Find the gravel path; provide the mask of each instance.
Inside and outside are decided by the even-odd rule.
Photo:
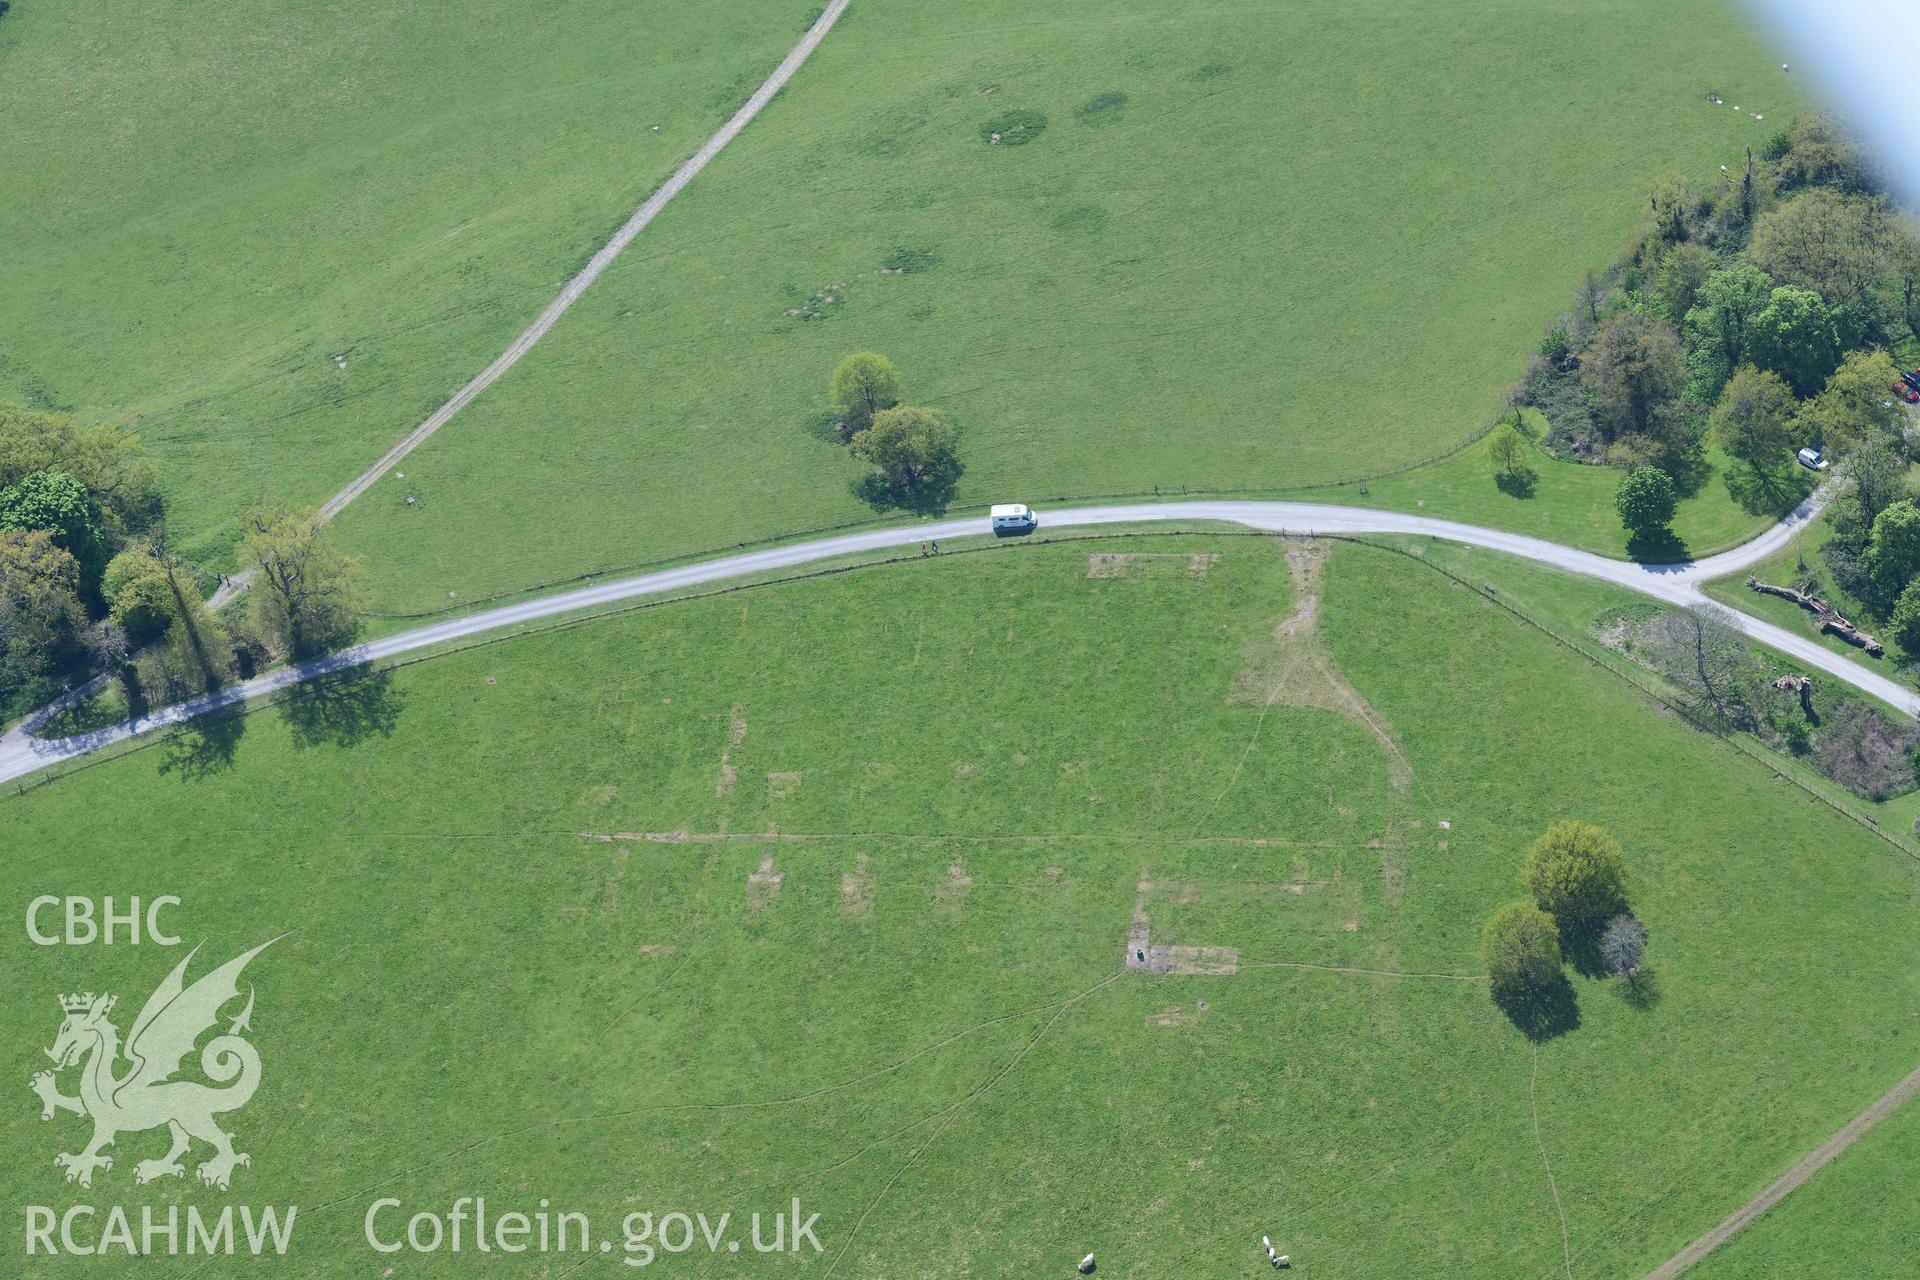
[[[833,0],[769,77],[715,134],[633,213],[610,240],[515,339],[504,352],[369,467],[321,506],[321,518],[329,520],[451,420],[457,413],[518,363],[548,332],[613,261],[693,178],[752,121],[812,54],[848,6],[851,0]],[[208,602],[216,610],[243,592],[251,581],[251,571],[231,577]]]
[[[1647,1273],[1643,1280],[1672,1280],[1698,1263],[1726,1240],[1764,1214],[1920,1091],[1920,1068],[1916,1069],[1822,1144],[1729,1216],[1660,1266]]]

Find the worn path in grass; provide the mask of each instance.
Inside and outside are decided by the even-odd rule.
[[[738,111],[648,198],[504,352],[358,476],[320,506],[323,519],[334,516],[434,434],[470,402],[518,363],[552,328],[614,260],[685,186],[760,113],[820,44],[851,0],[832,0],[795,47]],[[251,569],[226,580],[208,603],[216,610],[245,590],[252,577]]]
[[[1671,1280],[1689,1270],[1736,1233],[1752,1223],[1920,1092],[1920,1068],[1916,1068],[1835,1134],[1729,1216],[1662,1265],[1647,1274],[1644,1280]]]
[[[66,739],[42,742],[29,734],[30,719],[0,739],[0,782],[12,780],[126,739],[338,671],[549,618],[666,592],[932,540],[988,535],[988,520],[971,517],[917,525],[899,526],[786,545],[584,587],[398,633],[310,662],[292,665],[146,716]],[[1663,565],[1630,564],[1526,536],[1401,513],[1314,504],[1228,501],[1130,504],[1046,512],[1049,528],[1173,521],[1223,521],[1281,533],[1350,535],[1386,533],[1432,537],[1505,553],[1621,586],[1681,607],[1708,602],[1699,585],[1770,555],[1818,512],[1822,498],[1816,493],[1771,531],[1741,548],[1697,562]],[[1731,623],[1752,638],[1920,719],[1920,695],[1821,647],[1811,638],[1729,610]]]

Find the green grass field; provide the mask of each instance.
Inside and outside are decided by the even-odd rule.
[[[1762,1277],[1843,1275],[1896,1276],[1911,1271],[1920,1248],[1920,1215],[1911,1196],[1904,1193],[1920,1155],[1920,1110],[1909,1105],[1889,1118],[1783,1203],[1710,1256],[1692,1274],[1700,1280],[1758,1280]]]
[[[8,893],[182,894],[173,922],[213,963],[291,928],[250,970],[266,1084],[228,1123],[254,1158],[230,1196],[128,1176],[159,1140],[130,1134],[92,1194],[62,1185],[51,1158],[81,1139],[76,1117],[43,1124],[25,1087],[1,1118],[12,1204],[243,1202],[302,1205],[288,1275],[457,1274],[472,1257],[374,1255],[361,1241],[363,1213],[381,1195],[442,1213],[457,1195],[485,1194],[496,1212],[549,1200],[607,1226],[634,1209],[771,1210],[796,1195],[821,1216],[819,1275],[1062,1273],[1091,1248],[1114,1276],[1241,1274],[1269,1232],[1305,1272],[1393,1278],[1428,1269],[1535,1280],[1565,1266],[1551,1167],[1576,1275],[1635,1275],[1723,1216],[1920,1060],[1916,862],[1427,566],[1382,550],[1335,549],[1304,640],[1275,637],[1315,596],[1313,572],[1264,538],[1143,537],[1074,546],[1033,544],[750,590],[441,657],[126,753],[5,800]],[[1636,1008],[1606,981],[1575,977],[1579,1026],[1534,1047],[1503,1018],[1479,982],[1290,968],[1339,965],[1405,975],[1474,974],[1479,921],[1508,898],[1525,842],[1565,815],[1605,824],[1629,850],[1634,910],[1649,924],[1655,1000]],[[113,990],[131,1011],[179,954],[151,947],[36,949],[16,934],[1,1010],[27,1069],[58,1023],[57,990]],[[1236,973],[1151,975],[1121,967],[1137,913],[1160,944],[1236,949]],[[101,1264],[30,1259],[28,1275],[64,1277]],[[702,1253],[656,1262],[673,1274],[709,1273]],[[151,1259],[141,1274],[191,1276],[201,1264]],[[710,1268],[733,1275],[776,1264],[750,1254]],[[502,1271],[561,1275],[574,1257]]]
[[[944,407],[963,428],[962,503],[1189,488],[1305,487],[1421,460],[1483,426],[1582,268],[1609,260],[1637,217],[1646,183],[1668,169],[1704,176],[1792,115],[1797,92],[1720,0],[1651,7],[1635,0],[1570,6],[1271,3],[1198,9],[1159,1],[1125,11],[1074,0],[1040,19],[1004,0],[958,9],[921,0],[861,0],[788,91],[664,216],[530,358],[342,519],[345,537],[373,561],[375,608],[397,611],[866,515],[846,489],[859,466],[813,433],[832,364],[850,349],[880,348],[900,364],[910,399]],[[982,128],[1020,107],[1046,116],[1046,131],[1020,147],[990,145]],[[1765,112],[1763,123],[1704,101],[1709,84]],[[935,255],[927,270],[881,272],[898,249]]]
[[[193,553],[221,561],[240,508],[269,491],[316,502],[331,494],[497,355],[609,233],[750,93],[804,30],[812,6],[802,0],[723,6],[692,0],[429,4],[201,4],[162,0],[130,5],[86,0],[65,4],[15,3],[0,24],[0,236],[9,247],[0,274],[0,396],[136,426],[160,464],[176,540]]]

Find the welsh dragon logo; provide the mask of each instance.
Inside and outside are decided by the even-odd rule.
[[[110,1019],[117,997],[89,992],[60,996],[64,1018],[53,1046],[46,1051],[56,1067],[33,1075],[29,1084],[41,1100],[43,1121],[64,1110],[93,1119],[94,1133],[83,1152],[55,1156],[68,1181],[90,1188],[95,1170],[112,1171],[113,1159],[100,1153],[121,1134],[167,1126],[172,1145],[164,1157],[139,1161],[134,1171],[137,1184],[185,1173],[180,1159],[196,1139],[214,1148],[211,1156],[196,1167],[200,1182],[226,1190],[237,1165],[250,1165],[250,1156],[235,1150],[232,1136],[217,1125],[215,1117],[241,1109],[253,1096],[262,1077],[259,1053],[243,1036],[249,1030],[255,995],[249,986],[245,1007],[199,1051],[201,1071],[221,1088],[175,1077],[205,1031],[217,1029],[221,1008],[239,995],[238,979],[247,964],[277,938],[237,957],[187,986],[183,979],[198,946],[180,962],[147,1000],[132,1025],[123,1049],[118,1028]],[[78,1096],[60,1094],[55,1073],[80,1065]],[[114,1073],[123,1055],[131,1065],[123,1074]]]

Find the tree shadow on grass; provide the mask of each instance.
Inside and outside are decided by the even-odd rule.
[[[943,514],[952,498],[960,475],[957,468],[953,477],[910,487],[896,483],[877,473],[862,477],[851,483],[850,490],[855,497],[868,504],[877,512],[896,510],[923,515]]]
[[[1630,559],[1643,564],[1675,564],[1690,560],[1691,555],[1685,543],[1670,529],[1663,528],[1634,534],[1629,537],[1626,549]]]
[[[290,688],[279,710],[289,728],[294,745],[302,749],[327,744],[352,748],[370,737],[390,737],[401,711],[402,697],[392,688],[392,672],[360,667],[323,676]]]
[[[1645,1012],[1656,1007],[1664,996],[1657,972],[1651,968],[1644,965],[1633,974],[1622,977],[1610,987],[1612,995],[1630,1007]]]
[[[1562,973],[1544,987],[1535,989],[1494,990],[1494,1003],[1531,1042],[1542,1043],[1577,1029],[1581,1022],[1576,995],[1570,981]]]
[[[235,708],[199,717],[187,723],[168,738],[159,771],[163,775],[178,775],[183,782],[200,781],[233,768],[238,744],[246,730],[246,718],[243,710]]]
[[[1538,472],[1529,467],[1522,467],[1511,473],[1502,472],[1495,475],[1495,486],[1504,494],[1519,499],[1531,499],[1535,496],[1538,480]]]
[[[1728,494],[1748,514],[1783,517],[1794,509],[1812,487],[1801,480],[1806,473],[1797,469],[1777,469],[1769,471],[1748,465],[1728,467],[1724,479]]]

